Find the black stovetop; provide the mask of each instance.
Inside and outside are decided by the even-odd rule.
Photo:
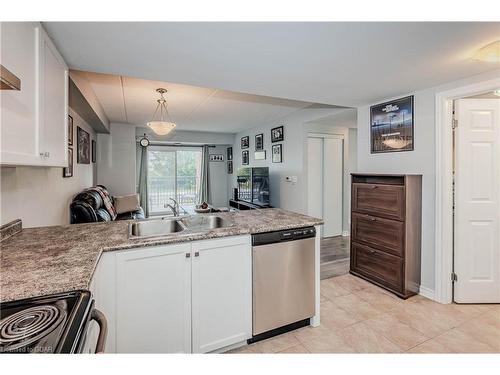
[[[73,353],[78,351],[84,337],[85,327],[88,321],[92,305],[91,293],[87,291],[76,291],[46,296],[30,298],[17,301],[0,303],[0,353]]]

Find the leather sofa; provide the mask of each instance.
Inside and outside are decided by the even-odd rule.
[[[102,185],[97,185],[97,186],[86,189],[79,193],[74,197],[70,206],[70,220],[71,224],[83,223],[100,222],[119,220],[144,219],[145,217],[142,207],[138,210],[119,214],[116,214],[113,197],[109,194],[106,188]]]

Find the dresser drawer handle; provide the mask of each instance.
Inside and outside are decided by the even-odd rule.
[[[379,186],[373,186],[370,188],[375,189],[379,188],[377,187]]]
[[[376,251],[374,250],[369,250],[369,253],[372,255],[376,254]]]
[[[369,219],[373,222],[377,220],[376,218],[372,217]]]

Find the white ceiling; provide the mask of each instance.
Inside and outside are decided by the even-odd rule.
[[[132,23],[110,22],[47,22],[43,24],[72,69],[83,70],[172,82],[303,101],[350,106],[362,105],[495,69],[495,64],[475,61],[470,57],[477,49],[499,38],[500,32],[499,23],[476,22],[464,23],[449,22],[419,23],[336,22],[328,23],[198,23],[138,22]]]
[[[154,91],[160,87],[168,89],[166,96],[170,116],[177,125],[178,130],[218,132],[236,133],[240,131],[277,120],[297,110],[311,106],[313,103],[260,96],[192,86],[120,76],[78,71],[73,71],[72,75],[76,74],[87,80],[97,97],[110,121],[128,123],[143,126],[151,119],[160,95]],[[336,106],[327,106],[336,111]]]

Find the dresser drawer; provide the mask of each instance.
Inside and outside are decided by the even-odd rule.
[[[403,256],[404,242],[404,222],[367,215],[352,212],[352,240],[384,250],[398,256]]]
[[[352,188],[352,210],[358,212],[370,214],[398,220],[404,220],[405,212],[404,186],[361,183],[353,183]]]
[[[404,288],[403,281],[403,274],[404,264],[402,258],[380,251],[358,243],[352,242],[351,247],[351,271],[366,277],[378,283],[386,286],[398,292],[402,292]]]

